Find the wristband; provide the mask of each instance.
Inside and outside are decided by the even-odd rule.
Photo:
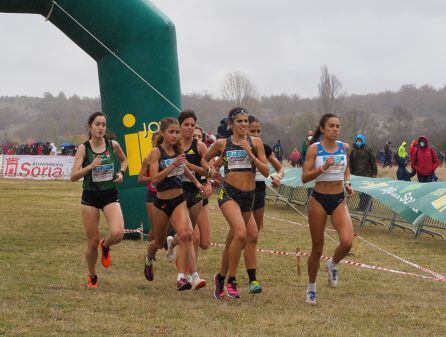
[[[325,173],[326,171],[327,170],[323,168],[323,165],[321,165],[320,168],[322,173]]]

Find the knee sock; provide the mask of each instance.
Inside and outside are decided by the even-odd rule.
[[[247,269],[247,273],[249,278],[249,283],[254,282],[252,281],[256,281],[256,269]]]

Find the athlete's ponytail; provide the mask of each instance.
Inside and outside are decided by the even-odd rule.
[[[160,131],[161,131],[157,136],[155,140],[155,146],[160,147],[164,139],[161,133],[166,131],[170,125],[175,124],[179,125],[179,121],[175,118],[169,117],[165,117],[167,118],[163,118],[160,122]],[[182,143],[180,138],[177,143],[173,146],[174,149],[176,154],[180,154],[183,152],[183,148]]]
[[[319,122],[319,124],[315,131],[314,132],[313,137],[310,142],[310,144],[313,144],[319,141],[322,134],[321,128],[324,128],[327,121],[331,118],[337,118],[339,117],[335,115],[330,113],[331,114],[326,114],[322,116]]]

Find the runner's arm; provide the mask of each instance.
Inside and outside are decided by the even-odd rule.
[[[91,172],[94,167],[93,168],[93,163],[85,167],[81,167],[84,161],[86,153],[85,145],[84,144],[80,144],[77,150],[73,164],[70,179],[73,183],[86,175]]]
[[[311,181],[315,179],[323,173],[323,170],[327,169],[326,168],[322,168],[323,164],[321,167],[315,168],[314,167],[316,157],[317,147],[317,146],[313,144],[308,147],[305,158],[305,161],[303,167],[302,177],[301,178],[303,183],[306,183]]]
[[[148,170],[150,161],[150,152],[144,159],[142,163],[142,166],[140,172],[138,176],[138,183],[145,184],[146,184],[152,181],[152,178],[147,175]]]

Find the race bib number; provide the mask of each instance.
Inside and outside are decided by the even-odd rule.
[[[252,163],[251,158],[246,154],[248,153],[244,150],[236,150],[232,151],[227,151],[226,154],[227,159],[228,163],[228,168],[229,170],[238,169],[243,169],[252,168]]]
[[[169,173],[168,177],[179,176],[184,174],[184,164],[182,164],[178,166]],[[174,159],[167,159],[163,160],[165,167],[167,167],[175,162],[176,158],[172,158]]]
[[[334,164],[327,169],[326,172],[336,174],[345,172],[346,166],[346,164],[345,155],[335,155],[334,157],[333,155],[334,163]],[[330,157],[331,156],[323,156],[322,158],[324,165]]]
[[[107,164],[101,165],[92,170],[92,181],[96,183],[96,182],[100,182],[109,181],[113,180],[114,172],[114,165],[112,162],[111,164]]]

